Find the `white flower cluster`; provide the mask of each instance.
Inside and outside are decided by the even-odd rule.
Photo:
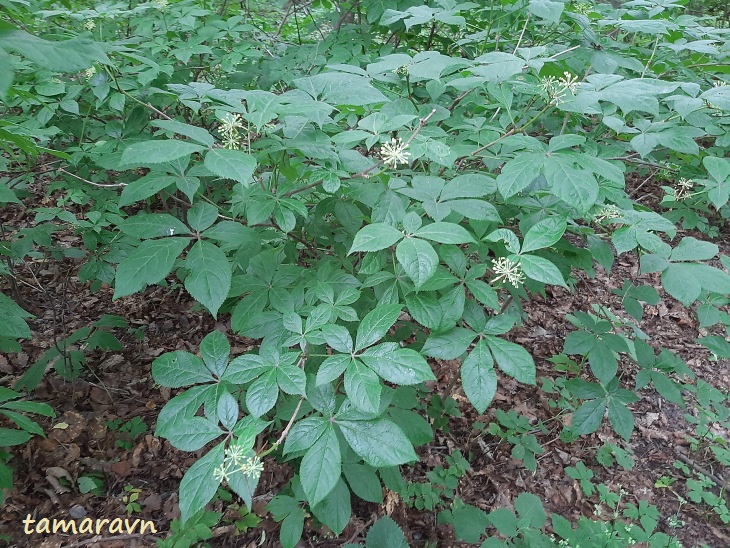
[[[231,445],[226,450],[224,462],[214,470],[214,476],[216,480],[221,482],[228,479],[235,473],[239,472],[247,476],[254,477],[258,477],[263,472],[264,468],[262,461],[255,455],[252,457],[245,457],[243,448],[237,445]]]
[[[594,220],[597,224],[607,220],[618,218],[621,214],[621,210],[615,205],[611,204],[603,208],[599,213],[595,215]]]
[[[155,8],[161,12],[166,12],[169,8],[169,0],[152,0],[152,3]]]
[[[691,179],[680,178],[680,180],[676,183],[674,191],[674,196],[675,200],[679,201],[683,200],[687,198],[691,195],[694,188],[694,181]]]
[[[397,167],[399,163],[408,164],[411,154],[405,151],[409,144],[403,142],[399,137],[396,141],[394,137],[390,142],[383,145],[380,150],[380,155],[386,165],[392,165],[393,167]]]
[[[84,73],[86,80],[91,80],[91,79],[97,72],[97,70],[95,66],[91,66],[91,67],[85,70]]]
[[[541,79],[540,85],[547,95],[552,105],[556,106],[563,102],[568,93],[574,96],[580,84],[578,77],[571,75],[567,70],[561,78],[557,78],[550,76]]]
[[[218,128],[223,138],[223,144],[225,148],[235,150],[239,149],[241,137],[239,130],[244,128],[240,114],[226,113],[223,118],[222,118]]]
[[[96,28],[96,25],[93,19],[90,19],[86,20],[83,26],[85,30],[92,31]]]
[[[493,265],[493,270],[496,275],[493,281],[495,283],[501,280],[511,284],[516,288],[522,283],[524,282],[525,276],[519,264],[505,257],[503,257],[496,260]]]

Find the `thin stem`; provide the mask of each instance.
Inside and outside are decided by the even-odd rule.
[[[81,177],[62,168],[58,168],[58,172],[59,171],[72,177],[83,182],[96,187],[105,188],[118,188],[123,187],[128,185],[125,183],[105,184],[93,182]]]

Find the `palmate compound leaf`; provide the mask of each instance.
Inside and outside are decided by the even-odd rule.
[[[158,283],[170,273],[175,260],[189,243],[188,238],[167,238],[162,240],[144,240],[134,252],[118,264],[115,281],[115,291],[113,300],[132,294],[141,290],[147,285]]]

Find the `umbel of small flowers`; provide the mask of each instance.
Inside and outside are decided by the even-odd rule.
[[[604,221],[613,219],[617,218],[621,216],[621,211],[616,205],[610,204],[603,208],[599,213],[595,215],[594,220],[596,223],[600,223]]]
[[[234,474],[239,472],[246,476],[253,477],[258,477],[264,470],[263,462],[255,455],[251,457],[245,456],[243,448],[237,445],[232,445],[226,448],[224,462],[214,470],[214,476],[216,480],[221,482],[227,480]]]
[[[390,142],[383,144],[379,152],[383,162],[387,165],[392,165],[393,167],[397,167],[399,163],[408,165],[411,154],[405,151],[409,144],[403,142],[401,138],[392,138]]]
[[[513,285],[513,287],[518,288],[520,284],[524,282],[525,276],[519,264],[506,257],[501,257],[495,261],[492,268],[496,276],[493,281],[495,283],[502,280]]]
[[[680,178],[678,182],[676,183],[674,193],[674,200],[680,201],[685,199],[690,196],[694,187],[694,181],[691,179]]]
[[[572,75],[566,71],[561,78],[557,78],[550,76],[541,79],[540,85],[548,96],[550,102],[554,107],[564,101],[565,96],[569,93],[574,96],[580,84],[578,77]]]
[[[240,148],[240,143],[241,137],[239,130],[244,128],[240,114],[234,114],[227,112],[222,118],[218,128],[223,138],[223,144],[225,148],[236,150]]]

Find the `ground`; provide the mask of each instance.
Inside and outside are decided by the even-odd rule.
[[[157,413],[175,392],[155,385],[150,374],[151,362],[164,352],[182,348],[196,353],[198,342],[213,328],[228,334],[235,356],[248,350],[256,342],[235,336],[223,317],[217,324],[207,312],[194,308],[183,288],[150,287],[142,294],[111,302],[112,290],[106,287],[94,292],[77,280],[77,263],[69,259],[60,262],[30,261],[16,268],[24,307],[37,317],[30,322],[34,339],[23,342],[23,353],[0,356],[0,385],[11,386],[56,340],[109,314],[119,315],[145,336],[139,341],[132,329],[114,329],[124,348],[119,352],[90,351],[80,378],[68,383],[52,372],[45,375],[33,398],[51,404],[58,418],[40,421],[49,437],[36,437],[14,453],[15,483],[0,516],[0,530],[12,538],[11,546],[155,546],[155,536],[122,536],[118,538],[62,535],[24,535],[21,521],[27,514],[52,518],[114,518],[128,516],[124,497],[140,491],[131,517],[152,520],[163,538],[172,519],[179,515],[177,490],[181,476],[198,456],[176,450],[165,441],[152,436]],[[493,407],[479,417],[455,381],[452,392],[463,417],[452,419],[450,432],[437,431],[433,443],[420,449],[421,462],[406,476],[413,481],[425,481],[425,474],[457,449],[470,458],[471,468],[458,484],[457,497],[486,511],[502,506],[511,508],[515,497],[524,490],[540,496],[549,515],[552,511],[574,521],[581,515],[593,517],[596,499],[585,497],[579,485],[562,470],[582,460],[596,473],[595,481],[627,489],[626,502],[645,500],[658,507],[662,518],[658,529],[677,536],[684,545],[730,546],[730,532],[707,506],[688,504],[679,509],[678,495],[684,495],[684,477],[672,465],[678,459],[701,472],[710,460],[703,451],[690,452],[685,436],[695,432],[684,416],[686,411],[663,400],[652,390],[642,390],[642,400],[632,406],[638,426],[626,444],[604,423],[597,433],[570,444],[562,444],[548,394],[502,376]],[[587,310],[596,302],[625,318],[619,297],[610,292],[625,280],[655,285],[664,299],[657,307],[647,306],[642,327],[656,345],[676,351],[702,379],[720,389],[730,386],[730,363],[710,360],[709,352],[695,341],[700,334],[694,313],[664,294],[655,275],[638,275],[636,258],[627,254],[620,257],[609,275],[599,267],[594,278],[580,276],[574,292],[552,287],[526,305],[527,321],[510,336],[533,354],[541,378],[557,378],[556,366],[547,359],[561,352],[565,335],[574,328],[565,320],[565,312]],[[340,537],[349,543],[362,541],[370,523],[386,513],[402,526],[410,543],[422,546],[428,539],[442,546],[454,545],[452,526],[436,523],[436,512],[411,510],[396,497],[386,496],[385,504],[353,503],[353,519]],[[278,526],[263,507],[291,476],[289,467],[268,460],[252,508],[264,521],[246,532],[237,532],[231,521],[241,516],[230,509],[210,542],[213,546],[277,546]],[[496,409],[514,408],[535,423],[546,421],[547,433],[534,432],[544,449],[534,474],[510,456],[511,447],[488,433],[482,435],[474,429],[475,422],[489,423]],[[596,461],[595,452],[605,441],[634,450],[636,462],[634,469],[604,468]],[[434,389],[442,391],[458,376],[458,362],[431,362],[439,381]],[[0,222],[15,229],[33,224],[32,216],[13,206],[0,212]],[[344,540],[331,541],[307,519],[302,546],[339,546]],[[80,494],[76,480],[97,473],[104,481],[101,494]],[[131,439],[114,427],[116,420],[124,424],[138,417],[150,428]],[[655,182],[638,190],[650,203],[662,194]],[[662,476],[679,478],[671,489],[654,486]],[[61,233],[61,241],[70,246],[79,244],[79,238],[70,233]],[[685,526],[669,529],[668,517],[678,514]],[[730,243],[718,241],[723,253],[730,255]],[[727,471],[713,469],[716,478],[728,477]],[[727,430],[713,433],[728,439]],[[220,501],[215,509],[227,510]]]

